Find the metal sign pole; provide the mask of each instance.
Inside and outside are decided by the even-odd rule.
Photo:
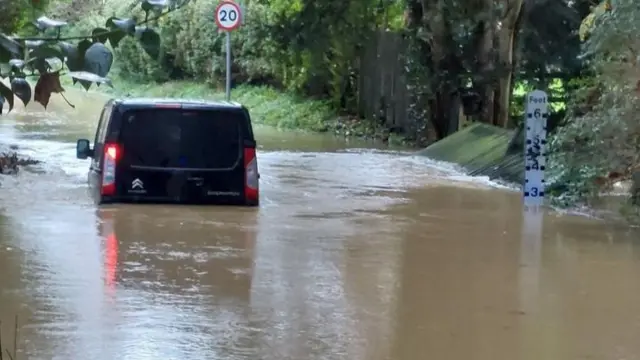
[[[215,12],[215,20],[217,25],[220,30],[225,32],[226,62],[226,82],[225,86],[226,98],[227,102],[231,100],[231,73],[232,69],[231,52],[231,32],[241,26],[243,22],[242,9],[239,5],[231,0],[222,0],[217,6]]]
[[[231,44],[230,31],[227,31],[226,34],[226,100],[229,101],[231,100]]]

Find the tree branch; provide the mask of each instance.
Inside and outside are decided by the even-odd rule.
[[[16,41],[54,41],[81,40],[94,37],[99,37],[112,35],[117,33],[124,32],[120,29],[116,29],[114,30],[101,32],[96,34],[88,35],[73,36],[63,37],[17,37],[13,39]],[[172,9],[170,9],[154,17],[145,19],[136,25],[142,25],[159,19],[187,5],[189,2],[185,2],[182,4]]]

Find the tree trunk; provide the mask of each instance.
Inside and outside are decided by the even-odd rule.
[[[483,20],[479,21],[476,27],[475,40],[477,48],[477,65],[475,79],[477,89],[482,101],[482,106],[480,116],[480,121],[489,124],[493,124],[494,120],[494,110],[493,112],[495,93],[494,95],[493,73],[495,68],[494,63],[493,48],[494,50],[495,19],[492,14],[494,6],[493,0],[483,0],[482,10],[485,15]]]
[[[431,96],[433,100],[430,103],[430,120],[439,140],[447,136],[446,121],[443,117],[443,100],[441,94],[441,85],[444,79],[441,77],[443,73],[442,68],[446,55],[446,28],[444,15],[440,8],[439,0],[422,0],[423,12],[422,26],[430,32],[430,37],[428,41],[431,71],[435,78],[430,79],[431,85]]]
[[[482,99],[482,108],[480,116],[481,122],[493,124],[494,115],[493,108],[495,94],[494,93],[494,88],[492,81],[493,62],[491,60],[491,54],[493,47],[493,31],[485,25],[485,29],[483,34],[478,56],[479,60],[479,93]]]
[[[441,106],[439,102],[439,96],[437,93],[434,97],[434,99],[429,102],[430,114],[430,121],[436,136],[436,141],[443,139],[446,135],[445,131],[439,118],[440,117],[439,110]]]
[[[506,7],[502,19],[502,25],[498,32],[498,60],[501,68],[499,73],[498,82],[498,95],[497,102],[496,125],[504,127],[507,127],[509,123],[510,100],[513,77],[514,53],[514,46],[520,17],[522,12],[523,0],[505,0]]]

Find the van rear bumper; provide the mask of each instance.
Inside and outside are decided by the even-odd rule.
[[[225,206],[245,206],[254,207],[259,206],[259,201],[251,201],[241,197],[219,197],[203,199],[191,199],[187,200],[183,199],[178,199],[163,197],[128,197],[114,196],[104,196],[99,199],[98,205],[119,204],[156,204],[179,205],[205,205],[214,206],[218,205]]]

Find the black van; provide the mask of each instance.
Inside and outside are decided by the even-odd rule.
[[[259,177],[256,154],[256,142],[254,138],[249,112],[243,105],[227,102],[207,102],[161,99],[128,99],[107,101],[100,117],[93,148],[87,139],[77,140],[77,159],[92,158],[88,179],[91,193],[97,204],[134,202],[153,203],[259,205]]]

